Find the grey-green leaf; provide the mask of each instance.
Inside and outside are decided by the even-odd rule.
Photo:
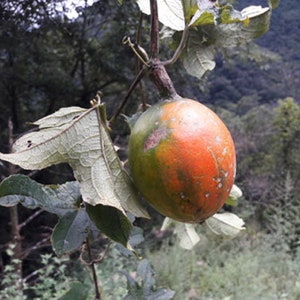
[[[191,12],[188,12],[185,8],[185,18],[187,15],[192,13],[192,17],[189,23],[188,22],[189,27],[194,26],[192,27],[199,26],[210,24],[214,24],[217,16],[220,9],[216,4],[214,1],[206,0],[198,0],[196,4],[197,4],[197,9],[194,13],[194,5],[190,7]]]
[[[244,221],[236,215],[232,213],[226,212],[224,213],[218,213],[207,219],[205,222],[209,229],[217,235],[221,235],[227,237],[234,237],[241,231],[245,229],[244,225],[245,225]]]
[[[79,184],[76,182],[68,182],[59,186],[45,186],[35,181],[24,175],[13,175],[3,180],[0,185],[0,205],[10,207],[19,203],[26,207],[31,209],[40,208],[60,216],[66,213],[78,209],[81,198],[81,195],[79,189]]]
[[[179,241],[179,246],[184,249],[189,250],[190,250],[200,241],[200,237],[196,231],[195,228],[196,224],[191,224],[179,222],[167,217],[164,220],[160,230],[164,231],[171,227],[174,227],[174,233],[176,234]]]
[[[190,23],[193,17],[196,13],[198,9],[197,0],[187,0],[183,1],[180,2],[182,2],[183,10],[184,13],[185,23],[188,24]]]
[[[215,51],[213,45],[208,44],[205,35],[201,38],[196,31],[191,31],[189,37],[186,47],[183,53],[183,64],[188,73],[193,76],[200,78],[202,78],[207,71],[211,71],[215,68],[214,55]]]
[[[133,278],[130,274],[124,272],[124,274],[127,278],[127,287],[128,293],[124,299],[125,300],[138,300],[142,299],[147,300],[169,300],[174,298],[175,292],[169,289],[157,288],[156,285],[154,276],[155,274],[148,260],[144,259],[139,262],[137,270],[138,279]]]
[[[59,298],[58,300],[85,300],[87,299],[88,291],[87,287],[82,283],[78,281],[76,281],[70,283],[70,287],[69,291]]]
[[[159,0],[158,2],[157,0],[158,10],[158,17],[160,22],[164,24],[164,25],[173,29],[179,31],[183,30],[185,26],[185,22],[184,17],[182,2],[181,0]],[[144,13],[149,15],[150,13],[150,1],[148,0],[137,0],[137,4],[139,5],[140,10]]]
[[[183,248],[183,249],[190,250],[200,241],[200,238],[198,234],[195,229],[195,224],[184,224],[183,223],[176,225],[175,230],[175,231],[179,239],[179,246]]]
[[[59,257],[64,254],[75,250],[82,245],[83,242],[86,238],[89,232],[90,220],[85,210],[80,208],[79,210],[68,213],[61,217],[55,227],[51,239],[52,245],[55,252]]]
[[[149,296],[145,299],[150,300],[169,300],[174,299],[175,291],[165,288],[159,288]]]
[[[242,11],[243,17],[245,21],[219,24],[220,25],[210,25],[200,26],[195,29],[191,29],[186,46],[182,54],[183,63],[188,73],[201,79],[205,73],[212,70],[215,66],[214,57],[215,52],[219,49],[235,47],[252,40],[262,35],[268,30],[270,21],[270,12],[269,8],[264,9],[262,8],[257,10],[261,13],[259,13],[253,9],[251,10]]]
[[[16,164],[25,169],[42,169],[54,164],[63,163],[67,163],[72,167],[75,177],[80,184],[80,188],[84,201],[93,205],[99,204],[112,206],[125,213],[124,211],[129,211],[136,216],[141,217],[148,217],[146,212],[139,203],[137,194],[128,175],[123,168],[112,143],[105,124],[106,120],[101,120],[99,109],[105,110],[104,105],[100,104],[89,109],[84,109],[77,107],[63,108],[55,113],[40,120],[34,123],[39,126],[40,131],[33,132],[26,134],[16,141],[13,148],[14,153],[6,154],[0,153],[0,159]]]
[[[274,9],[278,7],[280,2],[280,0],[269,0],[269,4],[271,8],[272,6],[272,9]]]
[[[74,107],[70,107],[62,108],[59,110],[54,114],[49,115],[33,123],[35,125],[39,126],[40,129],[57,127],[65,125],[80,117],[80,115],[86,111],[86,109],[79,107],[78,107],[72,106]]]
[[[86,210],[90,218],[101,232],[111,239],[121,244],[126,247],[131,249],[128,243],[131,231],[133,227],[129,219],[120,211],[113,207],[109,206],[101,205],[101,204],[94,206],[87,204],[86,206]]]

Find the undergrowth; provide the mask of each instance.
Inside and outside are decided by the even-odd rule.
[[[190,251],[180,249],[175,243],[172,247],[165,243],[160,251],[149,253],[148,258],[153,264],[156,271],[157,280],[160,284],[168,286],[176,292],[175,300],[189,299],[194,300],[200,299],[205,300],[295,300],[300,299],[300,265],[299,260],[300,256],[294,257],[284,251],[284,246],[281,250],[273,247],[275,237],[267,235],[260,235],[252,236],[246,234],[234,240],[215,240],[203,237],[199,245]]]
[[[155,272],[154,276],[157,286],[172,289],[175,293],[174,300],[294,300],[300,299],[300,253],[292,255],[286,252],[286,246],[278,247],[279,237],[262,233],[246,233],[232,240],[217,240],[203,232],[203,226],[201,226],[201,242],[190,251],[181,249],[174,237],[165,238],[160,248],[152,251],[146,251],[144,256],[152,265]],[[29,299],[72,299],[89,300],[94,298],[93,287],[88,266],[84,268],[82,264],[72,269],[65,260],[46,255],[42,257],[42,267],[37,273],[37,279],[34,285],[25,284],[22,297],[15,288],[15,281],[13,266],[7,266],[3,279],[0,294],[0,299],[18,300]],[[136,271],[139,260],[133,256],[126,257],[114,246],[102,262],[96,266],[102,291],[103,300],[122,300],[127,294],[127,282],[128,276],[141,284],[139,276]],[[65,295],[70,288],[74,294]],[[147,248],[146,242],[143,247]]]

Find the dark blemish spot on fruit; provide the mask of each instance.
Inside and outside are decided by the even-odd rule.
[[[160,142],[163,139],[167,136],[167,129],[165,128],[158,128],[156,129],[150,133],[150,134],[147,138],[144,144],[143,150],[146,151],[150,149],[152,149],[156,147]]]

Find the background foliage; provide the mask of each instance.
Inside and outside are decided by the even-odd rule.
[[[145,229],[145,240],[139,252],[151,260],[157,273],[156,280],[159,286],[169,287],[176,291],[175,299],[239,299],[242,295],[244,299],[298,299],[300,282],[298,277],[299,267],[300,224],[298,218],[300,211],[299,174],[300,166],[300,101],[298,93],[300,63],[299,50],[300,45],[299,6],[294,0],[285,0],[280,3],[280,7],[273,11],[270,29],[263,37],[238,49],[234,48],[218,53],[216,60],[216,68],[200,80],[188,75],[180,64],[170,67],[170,74],[180,94],[200,101],[212,107],[230,128],[236,144],[238,161],[237,184],[242,188],[244,195],[237,208],[228,208],[244,218],[247,225],[247,233],[233,241],[225,241],[202,238],[201,243],[194,250],[187,252],[177,248],[175,239],[158,231],[163,218],[150,209],[152,221],[140,220],[136,223]],[[122,5],[114,1],[96,1],[92,7],[78,7],[79,17],[73,21],[58,11],[60,1],[4,1],[0,5],[0,152],[9,152],[9,119],[11,119],[15,138],[30,128],[26,122],[36,120],[64,106],[76,105],[87,107],[97,91],[101,90],[110,116],[116,110],[134,77],[133,67],[135,62],[132,52],[122,45],[122,39],[125,35],[134,37],[139,20],[137,5],[132,1],[123,1]],[[27,222],[22,228],[23,244],[22,254],[24,279],[28,278],[28,294],[33,293],[42,299],[58,298],[73,285],[74,291],[87,272],[75,263],[79,254],[71,254],[69,262],[51,260],[50,265],[60,264],[62,268],[58,270],[45,269],[45,253],[51,253],[49,237],[57,218],[45,212],[34,211],[35,217],[29,222],[32,212],[22,207],[18,207],[20,223]],[[115,249],[99,267],[99,272],[106,288],[106,299],[116,299],[124,296],[128,276],[119,272],[123,267],[142,286],[140,277],[136,276],[137,262],[135,258],[121,259],[123,252]],[[14,280],[14,258],[10,255],[8,246],[12,240],[9,223],[10,217],[8,209],[0,207],[0,243],[1,249],[0,266],[3,300],[7,294],[14,299],[8,290]],[[40,172],[31,173],[31,177],[42,183],[62,183],[73,178],[68,166],[59,165]],[[123,112],[128,115],[134,113],[141,98],[150,104],[157,102],[157,95],[151,83],[145,79],[142,90],[135,91]],[[126,158],[126,143],[129,130],[123,119],[119,118],[112,131],[113,141],[121,147],[120,156]],[[1,180],[16,171],[1,162],[0,171]],[[162,46],[162,56],[169,57],[173,50],[166,39]],[[29,291],[35,282],[40,282],[48,294],[41,295],[39,290]],[[234,1],[239,8],[252,4],[263,5],[260,1]],[[61,285],[67,277],[70,286],[61,288],[59,297],[54,288]],[[41,282],[42,278],[55,273],[56,282]],[[102,252],[105,248],[106,241],[100,240],[97,246]],[[142,44],[147,46],[147,31],[142,36]],[[92,288],[89,281],[84,280],[83,285],[88,290]],[[38,268],[45,273],[30,277]],[[146,18],[143,22],[146,31],[148,23]],[[116,282],[107,280],[112,275]],[[225,279],[223,273],[231,274]],[[110,296],[112,289],[116,293]]]

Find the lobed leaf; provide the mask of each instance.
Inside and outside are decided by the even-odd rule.
[[[82,113],[86,112],[86,109],[79,107],[71,106],[73,107],[68,107],[62,108],[55,113],[44,117],[37,121],[32,124],[39,126],[40,129],[57,127],[68,124],[80,116]]]
[[[183,52],[183,56],[182,60],[185,68],[190,75],[200,78],[202,78],[207,71],[211,71],[215,68],[214,55],[215,51],[213,45],[206,42],[206,38],[204,35],[201,39],[198,33],[194,31],[190,32],[186,47]]]
[[[159,21],[168,27],[169,27],[175,30],[180,31],[184,29],[185,25],[183,10],[182,1],[180,0],[159,0],[158,2],[157,0],[158,10],[158,15]],[[150,1],[148,0],[137,0],[137,3],[141,11],[146,14],[150,15]]]
[[[172,0],[165,0],[163,1],[158,1],[158,13],[159,21],[168,27],[176,31],[183,31],[187,25],[189,28],[189,36],[185,47],[182,53],[183,65],[189,74],[198,78],[202,78],[205,73],[214,69],[215,65],[214,58],[214,54],[219,48],[234,47],[252,40],[260,36],[266,32],[269,27],[271,11],[270,7],[275,5],[279,1],[273,0],[269,7],[253,6],[247,7],[241,11],[236,10],[229,4],[221,6],[217,5],[214,1],[206,0],[190,0],[186,1]],[[138,5],[143,13],[150,14],[150,0],[138,0]]]
[[[13,148],[13,153],[7,154],[0,153],[0,159],[16,164],[25,169],[42,169],[54,164],[63,163],[68,163],[72,168],[76,179],[80,184],[81,193],[84,201],[92,205],[100,204],[115,207],[124,213],[128,211],[139,217],[148,217],[148,215],[139,203],[137,193],[128,175],[122,166],[109,135],[105,124],[106,120],[101,119],[100,111],[105,109],[103,103],[89,109],[85,109],[77,107],[63,108],[51,115],[41,119],[34,123],[39,126],[40,131],[33,132],[26,134],[16,141]]]
[[[210,25],[200,26],[195,29],[191,29],[186,46],[182,54],[183,65],[190,74],[201,79],[205,73],[214,69],[215,65],[214,59],[214,55],[217,50],[223,48],[231,48],[248,42],[262,35],[268,30],[270,21],[270,9],[258,7],[256,11],[254,8],[241,11],[241,21],[227,22],[223,15],[223,23],[216,25]]]
[[[191,27],[197,27],[205,25],[211,25],[226,24],[246,21],[248,19],[258,17],[271,9],[269,7],[263,8],[260,6],[249,6],[240,12],[232,8],[232,5],[228,4],[220,6],[215,1],[205,0],[163,0],[157,1],[158,9],[158,17],[160,22],[166,26],[176,31],[183,31],[186,26]],[[150,15],[150,0],[137,0],[137,3],[141,11],[146,14]],[[271,0],[269,4],[270,7],[274,7],[278,6],[279,0]]]

